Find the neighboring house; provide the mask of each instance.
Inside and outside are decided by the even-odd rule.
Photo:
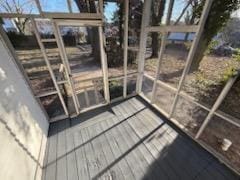
[[[188,33],[188,35],[185,33],[175,32],[177,33],[170,33],[169,37],[168,35],[168,40],[173,41],[187,41],[185,40],[189,41],[193,41],[195,34],[196,33]],[[185,39],[186,38],[188,39]]]

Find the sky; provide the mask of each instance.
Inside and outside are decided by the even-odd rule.
[[[68,12],[67,0],[40,0],[40,3],[42,7],[43,11],[52,12]],[[108,22],[112,22],[112,18],[114,13],[118,8],[116,4],[117,3],[109,2],[105,4],[104,14]],[[176,1],[175,1],[172,14],[172,20],[176,20],[177,18],[180,14],[185,5],[186,0],[178,0]],[[35,4],[33,4],[25,6],[25,13],[28,13],[30,6],[32,10],[32,13],[38,14],[39,13]],[[79,11],[74,1],[75,0],[71,0],[72,4],[72,8],[75,13],[79,12]],[[240,8],[237,12],[233,13],[233,16],[236,17],[240,17]],[[19,0],[20,4],[24,3],[30,0]],[[166,16],[166,8],[164,14],[163,21],[165,20]],[[6,26],[11,26],[11,23],[7,22]],[[167,2],[166,7],[169,7],[168,6],[169,0],[167,0]],[[12,0],[8,0],[10,3],[14,1]]]
[[[111,20],[113,16],[113,14],[118,8],[116,4],[117,3],[112,3],[108,2],[105,6],[104,14],[105,18],[106,16],[107,22],[111,22]]]

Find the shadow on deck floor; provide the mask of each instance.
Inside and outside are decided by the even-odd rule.
[[[181,179],[186,180],[200,179],[209,180],[207,179],[228,180],[240,178],[232,172],[215,158],[210,154],[168,122],[158,113],[157,113],[138,97],[134,97],[123,101],[82,114],[76,118],[65,120],[51,124],[45,158],[45,165],[43,177],[44,180],[56,180],[77,179],[81,180],[94,179],[103,179],[108,180],[117,179],[121,180],[142,179],[147,180],[160,179],[165,180],[169,179],[173,180],[177,180]]]

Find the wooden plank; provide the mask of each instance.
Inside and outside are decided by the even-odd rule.
[[[151,173],[151,179],[162,179],[167,178],[161,175],[163,174],[158,172],[159,168],[158,168],[156,163],[155,162],[154,164],[155,160],[152,154],[151,153],[142,142],[140,146],[139,147],[140,150],[146,160],[151,167],[148,168],[148,171],[152,171],[147,173]],[[131,134],[128,135],[136,142],[140,140],[139,136],[136,134],[134,129],[127,123],[123,123],[123,125],[127,132]],[[122,110],[118,108],[120,113],[123,114],[124,118],[128,118],[130,119],[128,121],[131,121],[132,119],[132,117],[130,118],[129,117],[133,114],[132,113],[130,114],[126,112],[120,111]]]
[[[49,145],[48,158],[46,168],[46,174],[45,179],[47,180],[51,180],[56,178],[56,163],[57,147],[57,128],[56,123],[55,123],[51,125],[49,131],[49,138],[48,136]]]
[[[58,140],[57,145],[57,172],[56,179],[59,180],[63,180],[67,179],[67,166],[66,149],[66,122],[64,119],[63,121],[59,121],[57,124],[58,128],[58,132],[57,136]]]
[[[199,156],[203,157],[199,160],[204,159],[207,161],[211,161],[213,158],[210,154],[206,154],[202,149],[197,146],[194,145],[190,139],[185,138],[175,131],[172,127],[168,126],[167,131],[170,135],[171,136],[174,138],[177,136],[182,141],[183,145],[180,145],[184,147],[180,149],[183,150],[188,151],[192,150],[192,151],[197,154],[192,154],[191,157],[194,158],[199,159]],[[145,118],[150,118],[152,119],[151,123],[155,123],[155,125],[156,125],[163,121],[163,120],[149,109],[147,107],[146,112],[148,112],[148,116]],[[133,98],[128,102],[131,103],[133,108],[137,108],[137,109],[141,107],[141,109],[143,104],[140,101],[135,98]],[[143,115],[144,116],[147,114]],[[188,153],[190,153],[189,151]]]
[[[152,131],[156,128],[158,127],[149,128],[148,125],[146,126],[142,124],[140,119],[138,118],[138,114],[136,114],[129,123],[133,122],[136,129],[142,129],[144,132],[145,130],[143,138],[145,136],[146,136]],[[159,144],[156,144],[154,138],[156,134],[155,132],[148,141],[149,143],[150,141],[157,151],[157,155],[156,157],[157,161],[160,161],[160,163],[164,163],[161,160],[162,159],[158,156],[161,154],[161,149],[162,151],[165,147]],[[177,177],[177,173],[174,170],[173,166],[169,160],[167,159],[165,159],[165,163],[164,161],[165,166],[168,166],[168,168],[164,170],[166,170],[169,176],[170,177],[174,178],[173,174],[174,176],[175,174],[175,178]],[[134,113],[132,112],[131,111],[131,107],[126,104],[126,101],[119,105],[120,110],[125,108],[125,114],[128,113]],[[172,169],[172,172],[169,172],[170,169]]]
[[[81,128],[81,133],[84,145],[84,147],[86,158],[88,163],[87,163],[90,176],[90,179],[92,179],[98,174],[99,168],[97,163],[97,159],[95,153],[94,154],[94,149],[92,145],[86,128],[82,129]]]
[[[144,177],[144,173],[142,168],[140,164],[139,164],[134,156],[134,155],[133,151],[129,151],[130,147],[127,145],[130,143],[127,143],[125,138],[123,136],[125,135],[122,135],[128,133],[125,131],[121,133],[119,132],[118,128],[114,128],[112,132],[112,135],[115,139],[118,144],[118,146],[121,152],[121,155],[124,155],[126,158],[127,163],[128,163],[131,168],[135,178],[138,179],[142,179]],[[113,120],[109,119],[105,121],[107,122],[109,126],[111,126],[115,124]]]
[[[154,158],[155,159],[153,168],[156,167],[157,171],[159,171],[159,176],[163,179],[167,179],[171,178],[173,179],[178,177],[173,173],[169,173],[169,167],[164,163],[158,161],[159,156],[159,152],[152,142],[151,143],[152,136],[150,136],[145,140],[143,142],[146,147],[151,153]],[[147,131],[146,132],[146,128],[139,125],[138,121],[134,115],[131,119],[132,120],[128,122],[131,128],[132,127],[135,131],[135,132],[141,139],[148,135],[151,132]],[[118,108],[120,107],[117,107],[119,111],[122,111]],[[126,113],[127,112],[123,113],[126,114]],[[130,114],[126,115],[129,116],[129,115]]]
[[[98,27],[99,39],[100,47],[101,63],[102,71],[103,75],[104,93],[104,97],[107,103],[110,103],[110,97],[109,88],[108,71],[107,56],[106,56],[104,40],[104,35],[102,27]]]
[[[158,124],[163,122],[163,120],[162,120],[155,114],[151,111],[152,110],[147,109],[146,110],[142,112],[141,116],[145,118],[143,119],[151,119],[149,126],[157,126]],[[168,132],[175,133],[171,135],[173,139],[174,138],[177,136],[182,141],[186,138],[184,138],[180,135],[174,130],[169,126],[167,126],[167,133],[170,133]],[[184,147],[180,149],[183,150],[183,149],[187,151],[191,150],[193,148],[196,150],[194,151],[199,151],[199,149],[196,149],[196,147],[187,148],[189,147],[189,143],[187,142],[183,142],[184,144],[179,145]],[[136,99],[131,99],[131,101],[129,101],[130,105],[131,103],[133,108],[137,108],[138,104],[140,104],[138,100],[138,102],[137,101]],[[196,156],[197,160],[198,159],[198,155],[193,156],[192,154],[192,158]],[[198,154],[202,156],[205,154]],[[138,103],[136,103],[133,103],[134,101]]]
[[[131,180],[135,179],[132,170],[130,165],[129,167],[128,161],[127,163],[126,157],[121,157],[122,154],[119,148],[118,142],[116,140],[113,136],[111,132],[115,130],[110,129],[109,131],[105,133],[106,136],[109,144],[113,153],[115,157],[118,162],[120,168],[123,174],[124,178],[124,179]],[[107,128],[106,129],[110,128],[110,126],[106,121],[102,121],[101,124],[101,125],[103,129]]]
[[[123,140],[128,148],[127,151],[130,151],[129,156],[131,156],[134,164],[139,166],[139,168],[143,173],[143,177],[147,179],[154,179],[154,175],[153,177],[152,174],[147,174],[148,164],[146,160],[142,154],[141,153],[138,146],[140,145],[139,141],[135,142],[133,141],[131,136],[129,136],[129,132],[123,127],[123,124],[127,123],[127,121],[124,122],[119,124],[114,128],[121,136]],[[109,119],[115,124],[119,123],[119,121],[116,116],[116,118]]]
[[[70,120],[66,120],[66,124],[67,128],[66,133],[66,140],[67,156],[67,178],[71,180],[77,180],[78,178],[77,164],[76,157],[76,153],[74,148],[75,148],[74,142],[73,133],[71,130],[70,124]]]
[[[48,160],[49,148],[50,142],[48,138],[47,141],[44,157],[43,164],[42,179],[45,180],[46,178],[46,172]],[[50,131],[50,128],[49,129]]]
[[[239,175],[236,174],[231,171],[231,169],[226,168],[226,166],[218,161],[215,161],[213,164],[212,162],[208,170],[208,171],[212,171],[209,173],[213,173],[213,174],[215,177],[219,176],[214,174],[217,173],[219,174],[219,173],[225,178],[223,179],[228,179],[235,180],[239,179]],[[216,179],[218,178],[214,178]]]
[[[45,43],[52,42],[56,42],[56,39],[54,38],[52,39],[41,39],[41,42]]]
[[[110,167],[109,168],[109,174],[111,178],[108,179],[124,179],[124,177],[118,163],[114,164],[116,158],[115,158],[113,153],[111,149],[109,144],[108,143],[107,139],[104,133],[100,123],[99,123],[92,126],[93,129],[91,129],[97,133],[95,134],[100,134],[102,133],[104,134],[100,135],[98,140],[102,147],[102,150],[106,158],[108,166],[112,166]]]
[[[165,131],[164,135],[160,138],[158,138],[156,143],[159,143],[163,145],[163,146],[167,146],[171,148],[169,151],[171,152],[171,156],[169,157],[174,157],[175,161],[174,161],[178,168],[180,166],[184,169],[184,173],[179,172],[183,179],[187,178],[188,177],[193,178],[198,173],[199,169],[205,168],[208,164],[209,162],[204,160],[198,156],[197,155],[192,149],[186,149],[187,144],[183,144],[182,142],[182,138],[180,139],[178,134],[173,137],[172,138],[168,132],[169,131],[169,127],[165,126],[166,127],[164,131]],[[143,118],[142,123],[146,126],[152,126],[154,127],[158,125],[152,123],[155,122],[151,119],[151,115],[149,114],[153,114],[152,112],[147,114],[147,112],[143,112],[140,116]],[[181,149],[177,148],[179,147],[183,147]],[[180,170],[176,168],[174,168],[178,171]],[[145,120],[149,120],[148,122]],[[180,163],[184,162],[184,164]],[[173,161],[172,159],[170,162]],[[159,133],[161,133],[160,130]],[[186,178],[185,176],[187,174]]]
[[[141,140],[139,139],[136,141],[133,140],[131,135],[129,134],[134,134],[132,129],[128,129],[123,126],[127,124],[127,121],[126,121],[120,124],[115,128],[122,136],[127,145],[130,149],[134,149],[131,151],[133,158],[134,162],[139,165],[140,169],[142,170],[144,174],[144,178],[149,179],[155,179],[156,177],[152,174],[148,172],[148,167],[149,165],[141,152],[139,146],[141,144]],[[111,119],[115,122],[113,123],[119,123],[119,121],[116,116],[116,118]]]
[[[147,169],[148,173],[150,173],[154,180],[155,179],[164,179],[165,177],[164,178],[160,172],[159,174],[159,169],[152,154],[151,153],[142,142],[139,146],[139,150],[146,160],[149,166]],[[140,139],[132,128],[128,123],[124,123],[123,125],[127,132],[129,132],[129,136],[133,139],[134,142],[136,142],[140,141]],[[130,122],[131,120],[133,118],[130,118]]]
[[[88,169],[86,156],[85,154],[83,142],[81,133],[79,129],[75,128],[74,131],[74,137],[75,147],[76,155],[77,167],[78,171],[79,179],[90,179],[90,177]]]
[[[107,161],[105,156],[103,152],[101,143],[99,142],[99,138],[96,136],[98,135],[95,131],[95,130],[91,128],[91,126],[87,128],[86,128],[89,138],[91,139],[91,143],[93,150],[96,161],[96,162],[98,169],[97,175],[94,175],[96,176],[92,179],[101,179],[99,178],[108,179],[110,176],[111,178],[110,173],[108,170],[105,171],[101,174],[98,173],[101,172],[102,172],[107,165]]]
[[[161,153],[161,155],[160,157],[165,155],[166,156],[162,158],[163,161],[168,162],[168,163],[172,170],[174,170],[180,179],[185,179],[192,178],[193,176],[191,172],[195,170],[196,169],[191,168],[187,168],[185,164],[187,160],[188,159],[182,159],[183,156],[179,153],[179,147],[182,147],[175,144],[178,140],[177,138],[175,139],[172,138],[168,140],[166,140],[166,136],[170,136],[166,134],[166,129],[162,128],[158,131],[157,131],[153,139],[152,140],[155,145]],[[147,120],[145,117],[144,119],[140,120],[143,126],[147,126],[148,129],[151,129],[150,122],[151,124],[151,120]]]

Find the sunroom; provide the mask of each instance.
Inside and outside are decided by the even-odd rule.
[[[0,148],[0,179],[41,179],[45,180],[76,179],[82,180],[89,179],[169,179],[173,180],[184,179],[239,179],[240,171],[240,31],[240,0],[233,0],[94,0],[0,0],[0,53],[0,98]]]

